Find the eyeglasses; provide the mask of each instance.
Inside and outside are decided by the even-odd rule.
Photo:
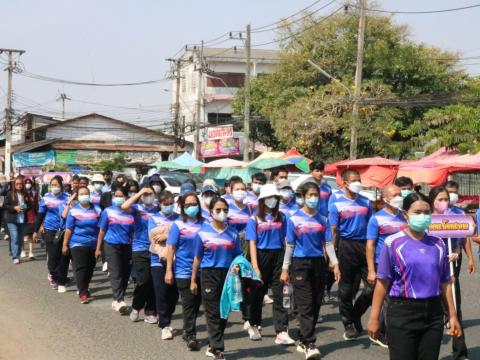
[[[189,204],[184,204],[184,208],[186,208],[184,209],[196,206],[198,206],[198,204],[196,203],[191,203]]]
[[[215,209],[211,211],[215,213],[217,214],[220,214],[222,212],[226,214],[228,214],[228,209]]]

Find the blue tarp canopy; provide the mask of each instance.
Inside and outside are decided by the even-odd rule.
[[[187,152],[185,152],[174,160],[168,161],[157,162],[150,165],[159,169],[162,168],[174,169],[183,170],[188,170],[193,167],[203,165],[203,163],[193,158],[191,154]]]

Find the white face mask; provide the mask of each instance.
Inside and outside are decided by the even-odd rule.
[[[203,202],[206,207],[210,207],[209,206],[212,200],[212,197],[210,196],[206,197],[203,197]]]
[[[252,191],[257,194],[259,194],[263,185],[262,184],[252,183],[251,188],[252,186]]]
[[[452,205],[452,206],[456,204],[457,203],[459,199],[459,195],[455,193],[449,193],[450,202],[449,200],[450,205]]]
[[[161,186],[159,185],[152,185],[152,187],[155,192],[155,193],[159,194],[162,190]]]
[[[396,209],[401,210],[403,209],[403,197],[401,196],[394,196],[396,197],[392,198],[389,202],[384,199],[384,202],[388,204],[392,207]]]
[[[243,202],[241,201],[245,200],[247,193],[246,195],[246,191],[242,190],[236,190],[232,192],[232,196],[236,201]]]
[[[279,191],[283,200],[288,202],[289,201],[293,198],[293,191],[289,189],[283,189]]]
[[[226,222],[226,221],[228,217],[228,213],[226,212],[221,211],[220,213],[215,213],[215,211],[212,215],[212,218],[220,222]]]
[[[147,205],[149,205],[153,204],[154,200],[154,197],[151,195],[146,195],[148,196],[143,196],[142,199],[143,203]]]
[[[32,184],[28,183],[26,185],[25,183],[25,188],[26,190],[30,190],[32,188]]]
[[[273,198],[267,198],[265,201],[265,205],[270,209],[274,209],[277,205],[278,201],[277,199],[272,197]]]
[[[361,191],[363,190],[363,186],[362,186],[361,182],[357,181],[350,184],[349,183],[348,189],[353,193],[357,194]]]

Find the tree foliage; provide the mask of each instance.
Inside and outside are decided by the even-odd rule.
[[[348,156],[350,134],[353,85],[356,62],[358,17],[350,15],[337,15],[321,21],[308,16],[302,23],[283,23],[279,30],[281,36],[297,33],[282,44],[280,56],[281,60],[276,72],[253,79],[251,87],[252,114],[270,120],[274,133],[267,127],[265,135],[280,143],[279,148],[295,146],[312,158],[322,158],[328,160],[338,160]],[[437,48],[415,43],[409,39],[408,27],[394,23],[390,17],[380,16],[368,16],[365,35],[365,53],[363,70],[362,97],[382,99],[458,94],[465,90],[466,76],[463,71],[452,71],[458,60],[458,54],[443,51]],[[418,123],[423,120],[428,108],[398,108],[368,105],[360,107],[358,156],[380,155],[390,157],[404,157],[423,146],[433,134],[426,135],[426,129],[420,129]],[[348,87],[349,91],[327,78],[309,64],[309,58]],[[240,90],[233,108],[238,112],[242,112],[243,94]]]
[[[94,171],[120,171],[124,169],[127,165],[127,162],[125,154],[120,153],[115,156],[112,160],[103,160],[94,165],[93,168]]]

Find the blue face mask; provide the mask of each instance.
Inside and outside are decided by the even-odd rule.
[[[174,205],[173,204],[171,205],[163,205],[161,206],[161,210],[166,216],[167,214],[167,216],[172,214],[174,209]]]
[[[305,204],[306,204],[308,208],[312,209],[316,209],[319,201],[319,198],[317,196],[313,196],[305,200]]]
[[[114,197],[112,200],[113,205],[118,206],[116,207],[121,207],[125,202],[125,198],[121,197]]]
[[[185,214],[189,217],[194,217],[198,214],[199,210],[199,206],[197,205],[195,206],[191,206],[187,208],[184,208],[184,210]]]
[[[79,203],[84,205],[89,203],[90,201],[90,195],[86,194],[87,195],[79,195],[78,198]]]
[[[428,230],[429,226],[431,223],[432,219],[431,215],[423,214],[419,214],[417,215],[410,215],[409,218],[409,226],[411,230],[418,232],[424,232]]]

